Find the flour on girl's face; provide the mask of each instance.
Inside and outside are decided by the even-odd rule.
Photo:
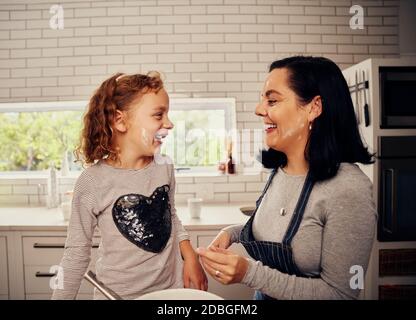
[[[159,141],[163,141],[161,140],[167,137],[165,136],[167,136],[169,132],[168,133],[168,129],[164,128],[160,129],[159,129],[154,136],[155,139]]]
[[[151,139],[151,136],[145,128],[142,128],[141,131],[141,138],[144,146],[149,147],[153,144],[153,136]]]

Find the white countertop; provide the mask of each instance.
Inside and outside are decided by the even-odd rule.
[[[10,207],[0,208],[0,231],[13,231],[36,230],[59,231],[66,231],[68,224],[63,218],[61,208],[49,209],[45,207],[27,207]],[[201,218],[197,219],[191,219],[189,214],[188,207],[180,205],[176,206],[178,216],[187,230],[202,230],[222,228],[229,225],[236,224],[245,223],[249,217],[240,212],[239,208],[245,206],[253,206],[253,203],[224,203],[222,204],[204,204],[201,213]]]

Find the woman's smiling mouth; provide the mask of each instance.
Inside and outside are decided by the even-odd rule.
[[[266,133],[271,133],[273,130],[277,129],[277,125],[272,123],[265,123],[264,126],[264,131],[265,129]]]

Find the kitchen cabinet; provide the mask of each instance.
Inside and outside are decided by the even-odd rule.
[[[52,294],[54,285],[58,285],[58,280],[55,275],[64,252],[65,236],[50,236],[46,233],[41,236],[22,236],[25,291],[25,299],[50,299]],[[85,299],[92,298],[93,294],[93,286],[84,280],[83,280],[78,294],[78,298]],[[94,270],[96,256],[96,252],[100,238],[95,237],[93,241],[93,248],[91,254],[91,261],[88,269]]]
[[[66,232],[42,231],[43,230],[29,231],[10,231],[4,232],[0,231],[0,299],[50,299],[53,291],[53,285],[57,283],[55,275],[63,255],[66,236]],[[85,280],[83,280],[78,294],[77,299],[91,299],[93,295],[93,287]],[[95,270],[96,252],[99,241],[99,237],[94,237],[94,247],[92,250],[91,261],[89,268],[94,271]]]
[[[0,236],[0,300],[7,300],[9,297],[9,291],[8,270],[8,265],[7,244],[7,240],[6,236]]]
[[[19,233],[19,238],[21,242],[22,251],[21,260],[23,273],[20,277],[24,283],[22,297],[28,300],[37,299],[50,299],[53,291],[52,286],[57,283],[55,273],[63,256],[65,240],[65,234],[57,235],[56,233],[44,231],[36,231]],[[224,285],[214,280],[208,274],[209,284],[209,291],[218,295],[226,299],[252,299],[254,293],[252,289],[240,284]],[[194,248],[201,247],[207,247],[221,229],[212,229],[206,230],[189,231],[191,242]],[[2,254],[1,265],[1,293],[0,298],[5,299],[9,299],[7,281],[8,274],[7,265],[7,259],[3,258],[7,254],[5,237],[0,237],[0,253]],[[92,299],[93,295],[93,287],[83,279],[77,299]],[[95,272],[96,253],[99,241],[99,237],[94,237],[94,245],[92,252],[91,261],[88,269]],[[233,244],[230,249],[243,255],[248,256],[244,248],[239,244]],[[12,269],[10,273],[14,273]]]
[[[218,295],[226,299],[234,300],[238,299],[245,300],[253,300],[254,290],[242,284],[238,284],[224,285],[215,280],[209,275],[207,273],[208,281],[208,291]],[[216,236],[220,230],[214,230],[206,231],[202,230],[200,231],[191,231],[190,236],[191,242],[194,248],[201,247],[207,247]],[[234,252],[242,255],[248,257],[248,254],[244,248],[241,244],[234,244],[228,249]]]
[[[0,299],[50,299],[52,293],[51,284],[57,283],[55,274],[63,255],[66,237],[67,223],[62,218],[62,214],[59,209],[33,208],[0,208]],[[223,227],[233,224],[243,223],[249,218],[241,213],[238,205],[230,206],[213,206],[203,206],[200,219],[192,219],[186,207],[177,207],[177,213],[189,235],[194,248],[208,245]],[[253,291],[245,286],[237,284],[225,286],[209,277],[209,291],[214,293],[226,299],[252,299]],[[93,299],[93,286],[83,279],[77,299]],[[97,249],[100,239],[98,231],[94,236],[92,254],[89,269],[95,271],[95,265]],[[246,255],[243,247],[239,245],[233,245],[231,249]],[[12,210],[14,215],[9,215]]]
[[[382,58],[368,59],[344,69],[343,74],[347,81],[352,84],[356,76],[364,74],[368,84],[366,93],[369,107],[369,122],[359,121],[359,130],[363,139],[371,152],[375,152],[378,160],[372,165],[358,165],[373,183],[373,200],[377,207],[379,225],[377,229],[365,279],[365,290],[362,296],[366,299],[407,299],[411,294],[409,290],[412,286],[416,287],[416,275],[409,272],[412,268],[412,260],[411,253],[416,247],[416,243],[414,235],[414,210],[414,193],[408,192],[415,183],[414,154],[410,152],[415,149],[404,147],[410,145],[416,135],[416,128],[411,126],[415,118],[409,113],[414,112],[415,108],[408,108],[406,112],[399,111],[404,105],[396,105],[400,98],[387,100],[385,94],[388,89],[406,88],[405,82],[397,85],[397,79],[412,80],[410,69],[416,67],[416,59],[412,57],[401,57],[400,59]],[[360,116],[357,120],[365,118],[365,110],[357,100],[356,111]],[[357,94],[359,98],[365,90],[360,90]],[[387,274],[383,273],[387,268],[391,272]],[[409,70],[401,74],[395,72],[399,71]],[[402,121],[407,121],[405,126]],[[355,92],[353,96],[355,102]]]

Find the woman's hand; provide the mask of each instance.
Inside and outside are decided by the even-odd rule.
[[[183,271],[184,287],[186,288],[190,288],[192,283],[194,288],[197,289],[207,291],[208,287],[208,280],[206,275],[198,259],[198,256],[195,255],[193,258],[189,258],[184,260],[184,267]]]
[[[213,247],[219,248],[226,249],[231,245],[231,238],[229,233],[225,231],[220,231],[220,232],[210,244],[207,249],[211,249]]]
[[[225,284],[240,283],[244,277],[248,269],[248,262],[246,258],[236,254],[228,250],[213,246],[208,250],[204,248],[199,248],[195,251],[201,256],[201,260],[204,267],[207,272],[215,279],[221,283]]]

